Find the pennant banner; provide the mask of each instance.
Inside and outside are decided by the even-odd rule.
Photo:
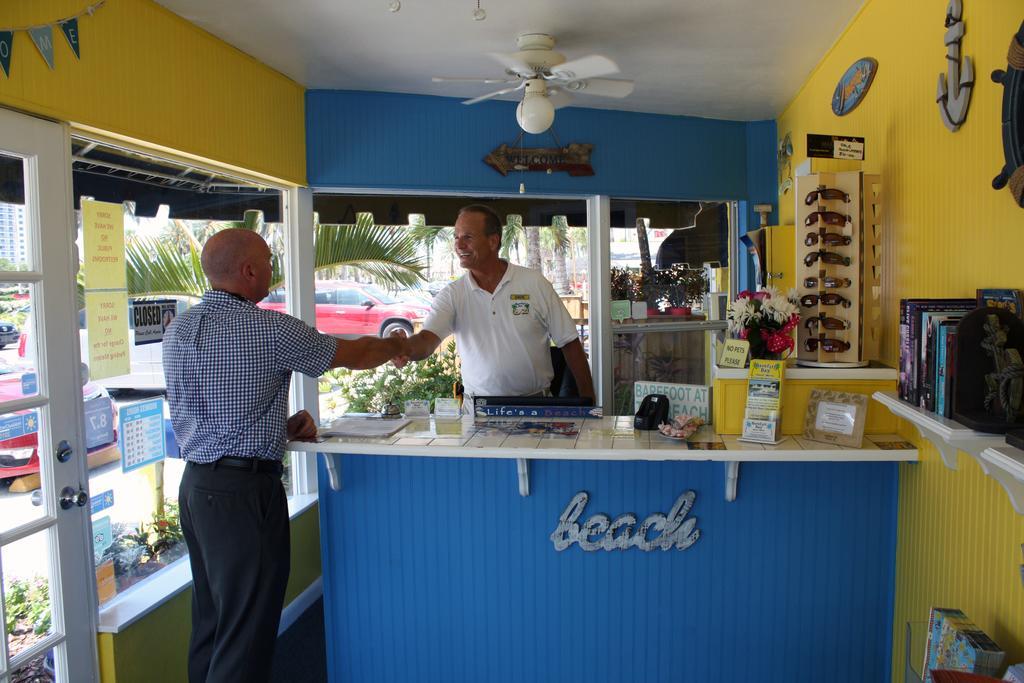
[[[27,33],[50,69],[55,70],[53,35],[53,27],[58,25],[76,58],[81,60],[79,28],[78,19],[85,15],[91,16],[105,4],[106,0],[98,0],[76,14],[40,25],[0,28],[0,67],[6,77],[10,78],[10,68],[15,34],[21,31]]]
[[[13,31],[0,31],[0,66],[3,69],[5,76],[9,77],[11,56],[13,41]]]
[[[59,24],[66,38],[76,57],[80,60],[80,48],[78,34],[78,18],[72,18]]]
[[[37,48],[51,70],[54,70],[52,31],[52,26],[47,26],[28,28],[28,32]]]

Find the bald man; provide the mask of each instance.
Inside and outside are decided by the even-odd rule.
[[[268,295],[272,274],[270,248],[256,232],[229,228],[210,237],[202,251],[202,267],[211,285],[201,302],[173,320],[164,338],[163,353],[168,399],[175,436],[187,463],[179,491],[181,525],[189,551],[193,579],[191,635],[188,666],[190,682],[268,681],[289,570],[290,544],[288,510],[281,480],[283,451],[287,439],[315,437],[317,427],[305,410],[286,418],[292,371],[316,377],[332,367],[373,368],[408,350],[408,340],[365,337],[349,341],[326,336],[296,318],[255,306]]]

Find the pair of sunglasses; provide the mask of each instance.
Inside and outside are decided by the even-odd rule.
[[[837,253],[825,251],[815,251],[807,254],[804,259],[805,266],[811,266],[820,258],[823,263],[849,266],[851,263],[851,258]]]
[[[827,246],[845,246],[851,244],[853,238],[837,233],[827,233],[821,234],[812,232],[807,234],[805,241],[805,246],[815,246],[819,241]]]
[[[824,288],[843,288],[850,287],[852,283],[851,279],[847,278],[839,278],[827,276],[820,279],[821,283]],[[819,283],[819,278],[815,277],[806,277],[803,282],[805,288],[817,288]]]
[[[817,201],[819,197],[824,200],[837,200],[841,199],[846,203],[850,203],[850,195],[841,190],[822,186],[815,190],[813,190],[806,195],[805,202],[806,205],[812,205]]]
[[[805,226],[811,226],[820,221],[828,225],[837,226],[841,226],[852,223],[852,216],[832,211],[819,211],[810,212],[805,219]]]
[[[835,353],[839,353],[847,351],[850,347],[850,343],[845,341],[835,339],[823,338],[809,338],[805,340],[805,349],[812,352],[816,351],[819,346],[826,352]]]
[[[822,314],[820,316],[807,319],[805,323],[805,328],[811,331],[812,327],[816,329],[819,325],[825,329],[836,330],[841,330],[848,329],[850,325],[848,321],[837,318],[833,318]]]
[[[800,301],[801,305],[805,307],[816,306],[819,302],[824,305],[841,305],[847,308],[852,307],[852,302],[841,295],[833,292],[821,294],[809,294],[802,297]]]

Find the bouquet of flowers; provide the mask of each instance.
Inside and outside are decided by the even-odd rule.
[[[729,304],[727,314],[729,331],[741,339],[747,339],[750,343],[750,359],[771,358],[780,359],[787,350],[792,351],[795,345],[792,335],[800,320],[796,290],[791,290],[785,297],[773,288],[769,287],[753,292],[746,290],[739,293],[738,298]]]

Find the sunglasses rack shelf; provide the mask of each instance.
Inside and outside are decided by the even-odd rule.
[[[832,367],[853,367],[866,365],[879,355],[881,275],[881,176],[855,172],[838,172],[798,176],[796,180],[796,268],[801,321],[797,341],[797,362],[802,365]]]

